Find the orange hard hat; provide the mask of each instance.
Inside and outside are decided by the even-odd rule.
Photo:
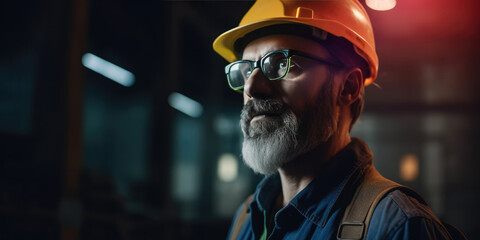
[[[370,74],[365,81],[365,85],[371,84],[377,76],[379,63],[375,48],[373,32],[370,20],[363,6],[356,0],[325,0],[313,1],[291,0],[257,0],[240,22],[239,26],[222,34],[214,41],[213,46],[214,50],[229,62],[237,61],[241,57],[241,52],[236,51],[234,47],[236,41],[251,32],[264,27],[281,24],[290,23],[304,24],[318,28],[323,30],[338,37],[342,37],[352,43],[357,54],[367,61],[370,69]]]

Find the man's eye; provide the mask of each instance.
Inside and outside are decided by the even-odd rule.
[[[288,68],[289,73],[295,72],[298,71],[298,67],[295,63],[291,62],[289,66],[289,70]]]
[[[284,77],[287,79],[293,79],[300,75],[301,75],[302,72],[300,67],[292,61],[290,64],[288,72],[286,76]]]
[[[287,67],[287,63],[285,62],[281,62],[279,65],[279,69],[286,69]]]

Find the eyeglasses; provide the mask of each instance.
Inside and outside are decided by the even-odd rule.
[[[290,69],[292,56],[299,56],[307,58],[326,64],[339,67],[339,65],[300,51],[287,49],[283,50],[276,50],[268,53],[259,60],[258,61],[242,60],[236,61],[229,64],[225,67],[225,73],[230,87],[236,91],[242,91],[246,82],[255,68],[260,68],[265,77],[271,80],[276,80],[283,79],[288,73]]]

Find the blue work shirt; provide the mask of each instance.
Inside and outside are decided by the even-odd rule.
[[[346,207],[350,202],[361,178],[361,172],[372,165],[373,155],[365,143],[361,139],[353,138],[351,143],[329,160],[324,169],[308,186],[299,193],[284,207],[275,214],[274,221],[274,227],[267,234],[267,239],[336,239],[338,227]],[[450,235],[434,214],[430,208],[413,197],[407,195],[399,190],[395,190],[386,195],[379,203],[373,213],[367,233],[366,239],[450,239]],[[265,177],[258,185],[252,201],[249,205],[249,215],[237,238],[238,239],[259,239],[264,232],[264,213],[267,217],[281,191],[281,183],[279,173]],[[235,219],[243,209],[241,205],[235,215]],[[230,237],[232,227],[229,233],[228,240]]]

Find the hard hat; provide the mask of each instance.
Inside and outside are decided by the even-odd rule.
[[[365,10],[358,0],[325,0],[313,1],[291,0],[257,0],[240,22],[239,26],[224,33],[217,37],[213,44],[214,50],[229,62],[237,61],[240,57],[242,53],[235,50],[234,45],[236,41],[251,32],[261,28],[273,25],[289,23],[303,24],[315,27],[323,30],[338,37],[343,37],[352,43],[357,54],[367,61],[370,69],[370,75],[365,81],[365,85],[371,84],[376,78],[378,71],[378,57],[376,53],[373,32],[370,20]]]

